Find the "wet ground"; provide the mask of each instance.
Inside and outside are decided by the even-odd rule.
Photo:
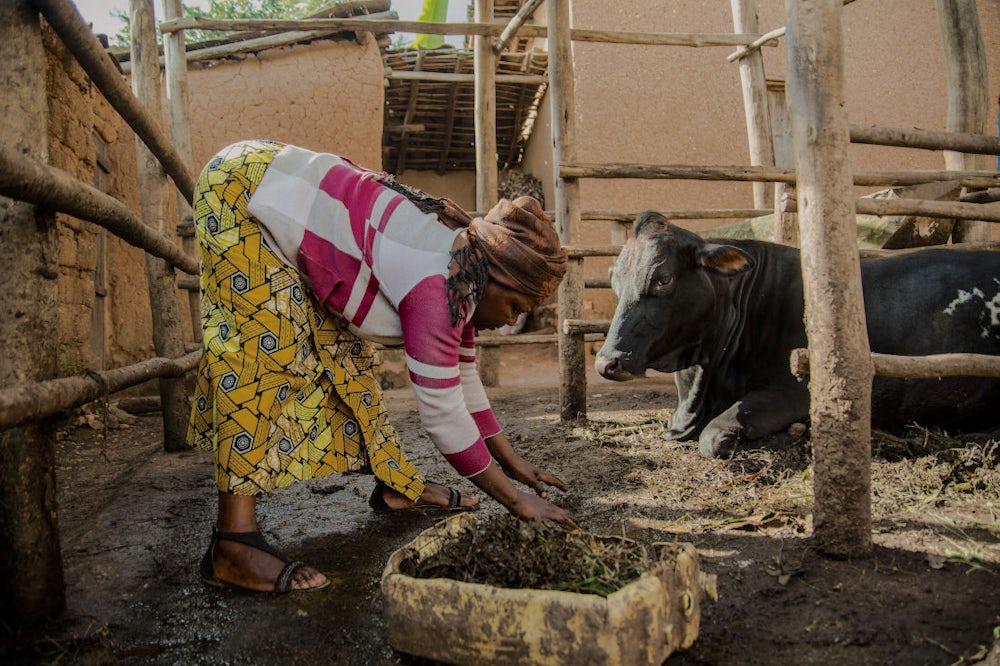
[[[806,444],[777,453],[749,452],[726,462],[699,457],[695,445],[663,439],[663,422],[675,402],[671,382],[662,376],[623,385],[592,378],[588,398],[590,422],[564,425],[558,421],[558,372],[553,353],[529,350],[502,356],[501,386],[489,391],[500,421],[525,457],[563,477],[571,491],[553,495],[592,532],[693,542],[698,548],[704,569],[719,576],[719,601],[704,608],[701,634],[693,649],[671,656],[667,664],[967,664],[986,659],[1000,620],[1000,486],[996,474],[996,448],[966,446],[957,453],[878,458],[872,468],[876,556],[855,562],[822,559],[810,546],[810,460]],[[33,634],[0,641],[0,662],[12,664],[358,664],[426,664],[392,649],[387,642],[378,580],[389,555],[443,516],[413,512],[382,514],[369,509],[370,476],[335,476],[298,484],[261,500],[260,525],[273,543],[324,572],[334,583],[320,592],[275,596],[207,588],[197,576],[197,564],[207,544],[216,503],[210,456],[200,452],[163,453],[159,415],[138,417],[129,427],[104,431],[77,420],[63,427],[58,453],[59,511],[68,605],[65,619]],[[387,392],[389,410],[412,459],[430,478],[476,492],[446,465],[422,432],[408,388]],[[488,499],[481,512],[501,510]]]

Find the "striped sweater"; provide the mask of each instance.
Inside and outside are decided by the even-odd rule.
[[[270,248],[301,275],[325,310],[340,315],[354,335],[371,340],[404,347],[407,369],[415,392],[420,418],[434,444],[460,474],[467,477],[483,472],[492,460],[483,438],[501,432],[476,370],[473,326],[470,307],[463,321],[452,327],[446,293],[450,251],[458,231],[447,229],[434,214],[425,214],[402,195],[376,181],[376,173],[357,166],[340,156],[287,146],[275,156],[249,202],[248,209],[261,226]]]

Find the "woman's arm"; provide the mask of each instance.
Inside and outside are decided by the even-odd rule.
[[[547,498],[547,491],[546,484],[567,491],[567,486],[561,479],[529,462],[516,453],[506,436],[502,432],[486,438],[485,442],[492,455],[506,475],[521,482],[530,487],[542,498]]]
[[[563,523],[572,522],[572,514],[568,511],[549,502],[541,497],[518,490],[500,468],[496,462],[492,462],[484,471],[476,475],[469,477],[481,490],[500,503],[513,515],[523,520],[530,521],[534,520],[551,521]]]

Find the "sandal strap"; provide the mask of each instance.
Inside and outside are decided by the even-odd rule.
[[[220,531],[213,525],[212,532],[212,547],[217,542],[222,540],[239,543],[249,546],[267,553],[287,563],[288,561],[287,557],[268,543],[263,535],[259,530],[251,532],[228,532]]]
[[[461,500],[461,493],[458,489],[454,488],[449,488],[449,497],[448,508],[456,508],[460,506]]]
[[[296,571],[305,566],[303,561],[293,561],[286,564],[277,577],[274,583],[274,592],[281,593],[286,593],[291,591],[292,577]]]

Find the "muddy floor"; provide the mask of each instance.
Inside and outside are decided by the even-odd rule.
[[[553,493],[554,501],[571,509],[586,530],[652,541],[687,541],[697,546],[703,570],[718,575],[718,601],[703,606],[701,632],[693,648],[670,656],[667,665],[720,664],[941,664],[1000,663],[991,651],[1000,623],[1000,480],[997,444],[988,438],[951,439],[919,428],[903,438],[876,436],[873,470],[874,556],[856,561],[829,560],[815,553],[810,540],[812,473],[808,440],[794,440],[777,449],[741,451],[725,462],[701,458],[694,444],[664,439],[664,423],[676,401],[671,381],[663,375],[621,385],[590,376],[587,421],[563,425],[558,418],[558,369],[552,349],[503,350],[500,387],[488,390],[499,418],[523,456],[563,477],[571,490]],[[68,602],[66,618],[36,633],[0,639],[0,662],[11,664],[427,664],[388,646],[378,581],[388,555],[443,516],[417,513],[376,514],[367,506],[371,477],[339,476],[302,483],[263,499],[260,518],[265,535],[291,554],[321,569],[334,583],[321,592],[278,597],[207,588],[200,582],[196,566],[207,544],[216,499],[209,456],[199,452],[164,453],[158,414],[106,430],[96,416],[67,419],[58,442],[59,514]],[[431,478],[475,492],[444,463],[421,430],[408,388],[388,392],[389,409],[413,460]],[[486,499],[481,512],[498,512],[500,507]]]

